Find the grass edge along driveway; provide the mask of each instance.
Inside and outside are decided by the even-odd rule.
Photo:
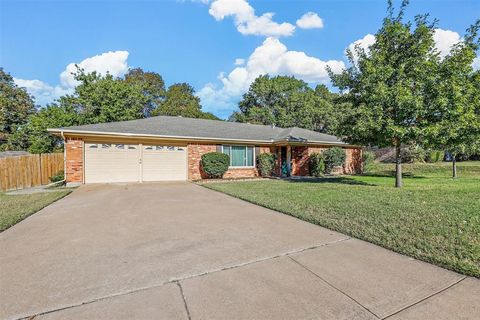
[[[480,277],[480,200],[480,162],[476,168],[469,163],[461,178],[454,180],[447,175],[449,167],[443,164],[436,170],[431,164],[406,166],[405,188],[400,189],[393,188],[393,178],[387,175],[391,165],[378,165],[373,174],[362,176],[347,176],[323,178],[312,181],[296,181],[272,180],[206,183],[203,186],[295,217],[384,247],[403,254],[471,276]]]
[[[47,206],[69,194],[73,190],[59,190],[52,192],[45,192],[28,194],[8,195],[4,193],[0,193],[0,232],[4,231]]]

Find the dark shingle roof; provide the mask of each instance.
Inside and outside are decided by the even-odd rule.
[[[333,136],[295,127],[286,129],[272,126],[201,119],[165,116],[157,116],[148,118],[128,121],[112,122],[69,127],[56,129],[48,129],[52,132],[90,133],[105,134],[123,134],[157,136],[165,137],[230,140],[259,141],[271,142],[286,141],[299,141],[318,142],[338,144],[345,144],[338,138]]]

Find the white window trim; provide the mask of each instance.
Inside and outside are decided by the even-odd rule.
[[[233,147],[231,146],[245,147],[245,154],[247,151],[247,147],[252,147],[253,158],[252,161],[253,165],[251,166],[231,166],[230,163],[228,169],[252,169],[256,167],[255,165],[256,153],[255,146],[247,145],[229,145],[231,144],[223,145],[222,143],[222,153],[224,153],[224,146],[226,146]],[[230,161],[231,163],[231,155],[229,155]]]

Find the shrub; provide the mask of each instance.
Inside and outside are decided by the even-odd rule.
[[[61,170],[58,172],[53,176],[49,177],[49,180],[53,183],[58,182],[64,180],[64,172],[65,171]]]
[[[276,159],[275,154],[269,153],[262,153],[257,156],[257,167],[261,176],[264,177],[271,176],[273,172],[275,165],[275,161]]]
[[[432,150],[428,152],[427,153],[426,158],[425,160],[430,163],[434,163],[438,162],[443,161],[444,157],[444,152],[442,151],[436,150]]]
[[[426,155],[426,153],[424,149],[419,146],[415,145],[409,145],[402,148],[401,153],[401,158],[402,162],[406,163],[423,162],[424,162]]]
[[[369,151],[364,151],[362,155],[363,168],[363,172],[368,172],[373,168],[373,164],[375,159],[375,155],[373,152]]]
[[[322,176],[325,170],[325,165],[323,155],[320,153],[314,153],[310,155],[309,160],[309,167],[311,176],[318,177]]]
[[[346,158],[346,154],[344,150],[341,148],[337,147],[333,147],[326,150],[322,153],[324,159],[325,167],[325,173],[331,173],[333,169],[337,166],[342,166],[345,162]]]
[[[228,169],[229,163],[230,163],[230,159],[228,155],[223,153],[213,152],[202,154],[201,161],[202,168],[209,178],[222,178],[224,174]]]

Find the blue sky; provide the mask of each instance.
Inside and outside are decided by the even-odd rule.
[[[366,36],[375,33],[380,26],[386,10],[386,1],[382,0],[288,0],[256,1],[252,0],[182,1],[169,0],[157,1],[42,1],[0,0],[0,66],[13,75],[18,84],[25,87],[37,97],[37,103],[44,105],[62,94],[72,91],[75,84],[69,75],[68,64],[83,63],[87,70],[109,71],[120,76],[131,66],[160,73],[168,85],[177,82],[187,82],[193,85],[201,99],[205,110],[226,118],[236,108],[236,104],[255,77],[263,73],[294,75],[305,80],[312,85],[329,82],[323,68],[328,64],[335,70],[341,70],[345,63],[344,51],[353,41],[361,40],[360,45],[368,45],[375,38]],[[480,0],[412,0],[407,12],[407,19],[419,13],[428,13],[439,20],[437,39],[439,50],[447,50],[450,45],[459,40],[468,26],[480,17]],[[302,22],[297,22],[305,13],[309,13]],[[263,15],[270,12],[275,15]]]

